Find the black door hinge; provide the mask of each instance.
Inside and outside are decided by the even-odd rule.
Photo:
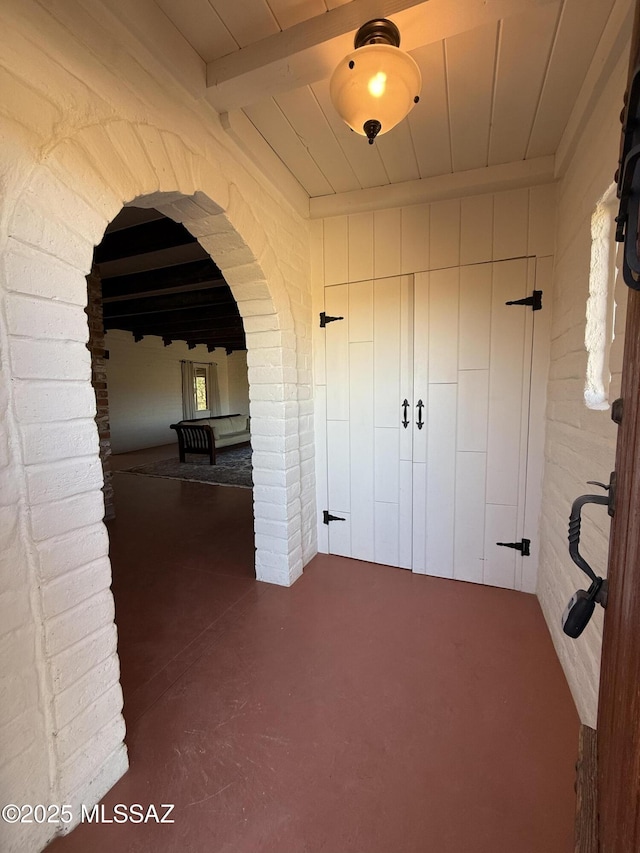
[[[326,509],[323,513],[323,523],[328,525],[332,521],[343,521],[347,519],[335,516],[330,514]]]
[[[320,328],[325,328],[327,324],[333,322],[345,319],[341,316],[332,316],[328,315],[324,312],[320,312]]]
[[[524,556],[530,556],[530,546],[531,540],[524,538],[519,542],[509,543],[497,542],[496,545],[498,546],[505,547],[517,550]]]
[[[528,297],[518,300],[508,301],[504,304],[508,306],[517,305],[530,306],[534,312],[542,309],[542,299],[543,291],[539,290],[534,290],[532,295]]]

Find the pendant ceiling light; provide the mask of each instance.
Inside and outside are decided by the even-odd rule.
[[[364,24],[357,32],[354,41],[355,50],[344,58],[335,69],[330,82],[330,96],[337,111],[344,121],[356,132],[368,138],[369,144],[373,144],[376,136],[388,131],[405,118],[418,101],[421,87],[421,74],[416,62],[407,54],[399,49],[400,35],[398,28],[388,19],[375,19]]]

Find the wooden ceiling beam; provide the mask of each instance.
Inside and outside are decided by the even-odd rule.
[[[195,284],[181,285],[152,290],[126,293],[121,295],[103,298],[103,304],[110,304],[129,301],[133,299],[138,299],[151,298],[157,296],[209,290],[213,288],[221,288],[226,286],[226,282],[222,279],[218,281],[206,281]]]
[[[208,98],[219,112],[228,112],[256,101],[276,92],[298,87],[326,77],[331,73],[339,57],[353,49],[353,34],[364,23],[372,18],[387,17],[412,6],[425,5],[424,0],[351,0],[351,2],[299,23],[290,28],[267,37],[244,48],[207,64],[207,80]]]
[[[310,204],[310,218],[315,219],[432,202],[468,196],[550,183],[554,182],[554,159],[552,155],[522,161],[409,181],[380,187],[369,188],[313,198]]]
[[[222,287],[207,290],[133,299],[104,304],[104,321],[117,318],[143,316],[149,314],[159,314],[176,311],[181,312],[198,309],[197,316],[202,316],[202,310],[209,308],[219,311],[226,310],[231,316],[239,314],[236,301]]]
[[[237,311],[231,307],[220,305],[190,310],[177,311],[175,315],[170,312],[148,313],[110,317],[104,317],[105,327],[114,327],[114,324],[126,324],[128,328],[134,328],[140,326],[150,325],[167,327],[184,325],[193,322],[207,322],[220,320],[225,322],[234,321],[240,322],[241,318]]]
[[[206,258],[157,270],[101,279],[103,299],[129,295],[133,293],[143,292],[185,285],[208,283],[212,286],[220,280],[224,280],[219,270],[210,258]]]
[[[532,9],[558,0],[427,0],[354,0],[314,17],[207,64],[207,98],[220,113],[228,113],[282,92],[301,87],[329,77],[342,57],[353,49],[353,38],[358,28],[368,20],[379,17],[391,17],[400,30],[402,49],[410,51]]]
[[[210,333],[229,332],[236,334],[245,334],[241,318],[222,318],[215,320],[195,320],[180,324],[171,322],[165,323],[150,322],[130,323],[121,320],[111,321],[105,329],[118,329],[150,335],[154,335],[170,337],[190,333],[200,333],[206,335]]]
[[[94,261],[98,264],[145,253],[192,243],[196,242],[196,238],[180,223],[165,217],[152,221],[138,224],[122,229],[105,233],[101,243],[95,248]]]
[[[110,278],[162,269],[199,260],[209,259],[209,255],[199,242],[195,241],[191,243],[129,256],[97,264],[101,278]]]
[[[350,2],[303,21],[278,33],[269,36],[207,64],[207,87],[213,87],[249,71],[254,71],[279,60],[285,59],[353,32],[369,19],[390,16],[412,6],[424,5],[424,0],[352,0]]]

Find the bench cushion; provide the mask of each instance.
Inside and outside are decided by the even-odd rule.
[[[212,428],[216,441],[226,438],[228,436],[246,432],[248,429],[248,415],[238,415],[234,416],[196,419],[191,421],[183,421],[180,423],[191,425],[207,425]]]
[[[248,416],[244,415],[236,415],[229,418],[231,428],[230,432],[245,432],[248,428]]]

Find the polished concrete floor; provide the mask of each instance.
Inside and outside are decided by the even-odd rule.
[[[573,849],[574,773],[578,736],[577,716],[535,597],[499,589],[413,575],[403,570],[319,555],[290,590],[254,581],[251,491],[118,473],[115,477],[117,518],[109,524],[130,770],[103,801],[107,817],[115,804],[175,804],[172,824],[84,824],[49,847],[52,853],[193,851],[197,853],[570,853]]]

